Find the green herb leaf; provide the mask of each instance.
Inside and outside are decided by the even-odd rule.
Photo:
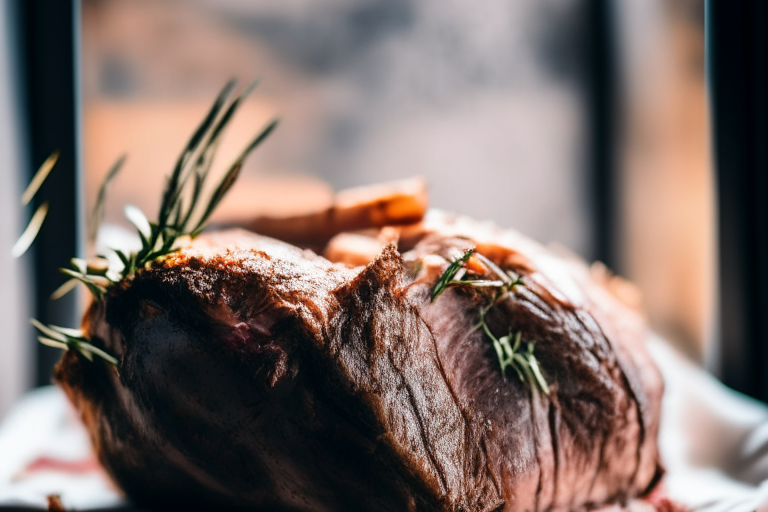
[[[85,285],[96,299],[100,300],[103,297],[107,290],[102,283],[95,279],[96,276],[90,276],[71,269],[63,268],[58,269],[63,273],[79,281]]]
[[[93,363],[93,354],[87,350],[81,345],[83,344],[74,344],[75,349],[88,360]]]
[[[274,119],[264,127],[260,133],[250,142],[231,166],[229,170],[223,177],[211,196],[207,207],[197,225],[190,235],[193,237],[197,236],[204,228],[206,223],[209,219],[215,209],[231,188],[238,176],[244,162],[248,155],[266,139],[278,125],[279,120]]]
[[[543,376],[537,358],[533,355],[534,345],[531,343],[529,343],[529,348],[527,356],[529,366],[540,388],[546,395],[550,395],[550,390],[548,384]]]
[[[41,228],[49,209],[49,204],[46,200],[36,211],[33,215],[28,225],[22,234],[12,248],[11,253],[14,258],[17,258],[23,255],[29,248],[34,241]]]
[[[242,102],[256,88],[262,79],[258,78],[249,84],[241,93],[229,106],[214,127],[211,133],[209,146],[216,143],[232,117]]]
[[[151,237],[151,228],[149,222],[143,212],[138,208],[132,205],[126,205],[124,209],[124,213],[126,217],[136,228],[142,238],[143,243]]]
[[[193,134],[178,160],[165,188],[158,216],[158,225],[161,232],[166,226],[170,216],[174,209],[176,202],[182,191],[182,174],[188,162],[193,156],[197,150],[199,145],[213,124],[236,84],[236,80],[230,80],[221,91],[209,112]]]
[[[129,257],[119,250],[113,250],[113,251],[118,257],[124,265],[126,267],[128,267],[130,263],[129,262]]]
[[[496,274],[501,281],[505,282],[509,281],[509,275],[505,272],[491,260],[483,255],[479,253],[475,256],[485,265]]]
[[[29,320],[44,336],[38,336],[38,340],[45,345],[65,350],[75,349],[77,351],[92,363],[94,354],[95,355],[114,365],[119,364],[116,358],[90,343],[81,330],[77,329],[73,329],[50,325],[45,325],[33,318]]]
[[[82,330],[78,329],[67,328],[58,326],[50,325],[50,329],[61,334],[70,339],[80,340],[83,341],[87,341]]]
[[[476,288],[502,288],[506,283],[502,281],[490,280],[457,280],[455,279],[447,283],[447,286],[464,286]]]
[[[460,257],[451,262],[437,281],[433,287],[431,294],[431,302],[437,299],[449,285],[459,271],[472,255],[474,253],[474,249],[469,249]]]
[[[88,234],[89,241],[94,242],[97,238],[99,229],[104,217],[107,193],[110,186],[118,174],[127,159],[127,155],[121,155],[109,170],[106,175],[98,191],[95,203],[87,222]]]
[[[75,270],[82,274],[87,274],[87,262],[83,259],[74,257],[70,259],[70,263]]]
[[[43,324],[36,319],[30,319],[30,323],[41,332],[48,337],[57,341],[64,342],[68,341],[65,335],[57,332],[49,327]]]
[[[66,350],[69,348],[67,344],[47,337],[41,336],[37,336],[38,341],[43,344],[51,347]]]
[[[45,160],[38,170],[21,197],[21,203],[26,206],[36,194],[56,164],[60,155],[60,151],[56,150]]]
[[[88,342],[80,342],[79,345],[80,347],[90,353],[97,355],[108,362],[113,365],[118,365],[118,360],[104,351],[95,346]]]
[[[78,280],[73,278],[66,281],[53,292],[50,297],[51,300],[57,300],[70,292],[75,289],[80,280]]]

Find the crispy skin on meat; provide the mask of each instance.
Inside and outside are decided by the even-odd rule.
[[[391,245],[366,267],[348,268],[281,242],[236,230],[203,235],[190,247],[115,287],[105,300],[90,307],[83,324],[93,341],[119,358],[117,369],[67,352],[56,369],[56,379],[82,414],[102,465],[129,497],[145,507],[232,508],[308,511],[486,511],[573,510],[624,503],[647,492],[660,474],[656,440],[662,383],[644,348],[645,327],[641,319],[590,277],[586,265],[558,257],[519,235],[462,219],[434,215],[419,227],[401,233],[401,253]],[[450,289],[432,304],[428,291],[447,263],[434,255],[450,256],[472,245],[504,267],[523,273],[527,285],[493,310],[488,319],[494,332],[521,331],[525,339],[536,340],[536,354],[553,392],[547,397],[521,383],[511,370],[504,378],[489,341],[472,327],[486,298],[475,290]]]

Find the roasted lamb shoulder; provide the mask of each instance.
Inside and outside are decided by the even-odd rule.
[[[92,343],[117,357],[116,367],[66,351],[54,375],[81,414],[101,463],[119,487],[137,504],[154,509],[164,508],[320,511],[566,511],[627,504],[648,494],[662,475],[656,442],[662,386],[660,376],[643,346],[648,333],[640,315],[615,297],[607,277],[595,278],[581,261],[557,255],[519,234],[463,218],[433,212],[418,226],[397,229],[391,242],[366,266],[350,267],[280,241],[239,230],[204,233],[187,248],[153,263],[111,288],[103,300],[93,302],[82,324]],[[433,301],[431,291],[450,263],[471,248],[503,269],[521,276],[522,283],[487,311],[486,326],[498,336],[514,332],[531,343],[547,385],[547,392],[508,369],[503,373],[489,336],[476,327],[479,311],[488,307],[488,291],[472,287],[449,287]]]

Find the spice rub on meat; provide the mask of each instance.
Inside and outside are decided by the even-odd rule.
[[[581,261],[558,255],[518,234],[461,217],[431,212],[419,225],[394,229],[390,242],[365,266],[336,263],[305,249],[236,229],[200,235],[191,246],[156,261],[113,287],[87,311],[82,327],[93,344],[116,356],[117,366],[91,363],[70,350],[56,368],[56,378],[83,417],[100,460],[111,477],[136,504],[154,509],[168,507],[309,511],[570,511],[613,505],[627,508],[651,491],[661,474],[657,444],[662,381],[644,346],[647,330],[639,314],[621,302]],[[432,302],[431,289],[451,260],[472,247],[502,268],[522,276],[523,284],[488,311],[487,324],[498,336],[513,331],[535,344],[535,355],[548,385],[548,394],[518,378],[510,368],[503,374],[490,340],[475,324],[488,295],[474,288],[452,287]]]

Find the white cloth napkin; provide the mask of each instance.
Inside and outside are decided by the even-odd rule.
[[[55,387],[49,386],[31,391],[13,408],[0,426],[0,511],[5,506],[29,506],[47,509],[47,495],[60,495],[62,503],[67,509],[74,508],[81,510],[120,507],[124,501],[95,461],[87,434],[62,391]]]
[[[762,403],[730,390],[705,371],[687,360],[663,341],[657,338],[648,345],[665,381],[665,391],[662,408],[662,420],[659,438],[660,448],[667,471],[664,484],[670,497],[697,510],[709,512],[748,512],[758,509],[768,511],[768,407]]]

